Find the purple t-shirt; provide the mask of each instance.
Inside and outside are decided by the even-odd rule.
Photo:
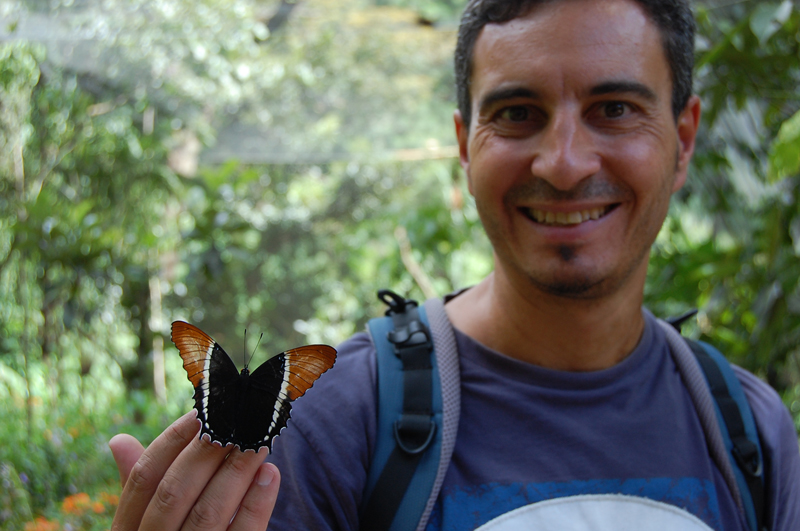
[[[461,367],[461,415],[453,457],[427,530],[472,530],[482,525],[493,530],[536,527],[563,528],[570,519],[581,529],[686,529],[747,530],[747,526],[709,453],[695,409],[670,355],[662,330],[645,310],[645,330],[638,346],[624,361],[607,370],[580,373],[549,370],[507,357],[456,331]],[[340,346],[338,362],[295,406],[287,429],[276,439],[271,459],[282,471],[282,487],[269,529],[358,529],[358,515],[376,436],[376,374],[374,349],[366,334],[358,334]],[[751,403],[766,453],[768,522],[772,531],[792,531],[800,521],[800,456],[795,429],[777,394],[754,376],[737,368],[737,374]]]

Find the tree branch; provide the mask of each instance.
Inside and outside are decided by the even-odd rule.
[[[422,291],[426,298],[433,298],[437,296],[436,290],[434,288],[430,279],[424,271],[419,263],[413,256],[412,248],[405,228],[399,225],[395,230],[394,235],[398,243],[402,262],[415,281]]]

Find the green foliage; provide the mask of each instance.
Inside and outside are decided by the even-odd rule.
[[[415,251],[414,258],[421,262],[441,294],[477,280],[489,270],[485,260],[476,263],[469,258],[477,250],[488,250],[472,205],[463,206],[463,182],[453,180],[451,163],[423,162],[410,164],[390,163],[373,164],[335,163],[323,166],[255,168],[231,164],[203,174],[204,183],[221,183],[216,191],[198,186],[191,189],[186,211],[180,215],[185,225],[182,253],[175,260],[181,264],[181,287],[169,297],[172,318],[187,318],[197,323],[209,322],[208,330],[217,339],[231,345],[249,323],[265,333],[264,342],[273,354],[305,340],[339,342],[362,325],[377,309],[376,288],[394,285],[423,297],[403,265],[395,235],[396,227],[404,227],[410,236],[412,249],[431,249],[430,254]]]
[[[259,132],[265,140],[253,158],[303,163],[418,146],[421,137],[449,143],[451,136],[450,75],[452,32],[420,24],[413,11],[358,1],[317,0],[311,3],[285,2],[295,6],[286,22],[270,32],[269,22],[283,2],[242,0],[176,0],[154,3],[147,0],[109,0],[79,5],[59,7],[73,31],[109,35],[102,43],[94,70],[118,91],[149,99],[159,116],[167,116],[179,127],[189,128],[210,144],[225,144],[229,139],[216,137],[219,130],[232,125]]]
[[[129,325],[123,298],[125,282],[137,268],[147,268],[159,243],[150,230],[167,194],[164,139],[158,131],[146,136],[135,128],[135,117],[146,102],[86,94],[72,76],[44,70],[44,51],[39,47],[19,42],[0,45],[1,140],[5,148],[0,151],[0,227],[0,338],[0,401],[2,408],[0,439],[0,461],[23,478],[31,509],[38,515],[83,485],[111,484],[113,469],[103,448],[112,430],[96,432],[97,424],[110,418],[109,404],[119,404],[125,394],[120,372],[138,361],[132,349],[137,332]],[[75,437],[74,430],[90,432],[91,437]]]
[[[760,375],[781,392],[796,417],[800,420],[800,221],[800,168],[797,112],[800,106],[796,88],[800,73],[800,12],[791,2],[771,3],[752,2],[725,7],[698,7],[697,14],[699,28],[698,89],[704,104],[704,117],[690,178],[676,202],[654,249],[646,295],[649,305],[662,315],[674,315],[695,306],[701,310],[693,334],[714,343],[732,359]]]
[[[797,174],[800,170],[800,110],[790,118],[782,123],[776,139],[772,143],[769,155],[769,166],[768,175],[769,181],[773,183],[786,177]]]
[[[36,418],[34,430],[28,430],[24,394],[0,394],[0,476],[4,488],[0,492],[0,525],[7,530],[20,530],[33,519],[31,513],[45,517],[33,529],[48,529],[46,522],[57,522],[61,528],[94,530],[109,529],[119,491],[117,471],[106,442],[116,433],[129,432],[147,444],[178,414],[179,409],[158,405],[151,396],[136,393],[129,400],[110,398],[106,392],[103,403],[93,403],[80,397],[46,396],[39,398],[39,406],[49,414]],[[86,387],[90,378],[86,378],[81,390],[83,398],[92,394]],[[131,419],[143,414],[139,424],[132,424]],[[10,505],[13,510],[3,511],[4,505]]]
[[[0,521],[6,529],[22,529],[25,523],[34,519],[31,512],[28,493],[24,486],[20,475],[10,463],[0,463],[0,484],[3,488],[0,491]]]

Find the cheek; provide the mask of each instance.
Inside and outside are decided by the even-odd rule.
[[[527,155],[527,150],[522,142],[499,141],[495,138],[476,134],[470,146],[470,157],[468,178],[471,192],[476,198],[481,197],[489,201],[502,200],[502,196],[517,180],[530,178],[531,161]]]
[[[650,138],[649,136],[645,138],[634,138],[622,139],[623,141],[607,145],[605,150],[609,158],[617,165],[624,165],[635,168],[644,168],[653,167],[660,164],[663,154],[664,148],[659,145],[660,140],[657,138]]]
[[[503,210],[507,201],[507,195],[515,180],[510,169],[503,165],[485,165],[472,162],[471,167],[470,190],[477,204],[481,206],[484,211],[489,210],[496,212]]]
[[[657,145],[652,139],[648,142],[627,142],[619,143],[613,150],[613,154],[606,158],[609,173],[617,177],[633,191],[640,201],[649,202],[647,198],[653,196],[670,195],[674,182],[674,170],[676,162],[674,146],[666,145]]]

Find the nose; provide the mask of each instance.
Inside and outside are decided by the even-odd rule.
[[[591,133],[581,119],[580,113],[569,109],[561,109],[551,117],[547,125],[536,138],[531,169],[533,176],[544,179],[557,189],[565,191],[570,190],[583,180],[597,173],[601,166],[601,159],[594,144]]]

